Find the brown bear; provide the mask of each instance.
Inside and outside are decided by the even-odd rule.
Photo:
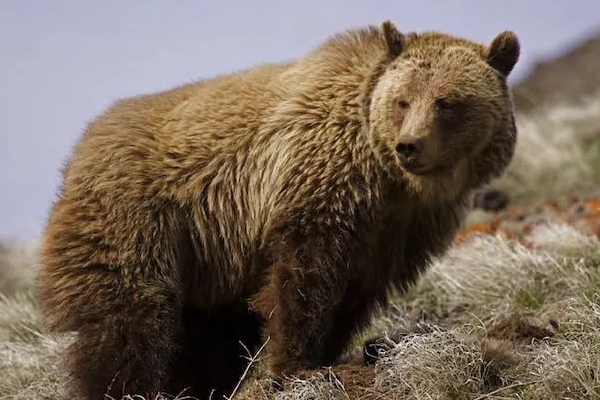
[[[207,396],[212,388],[226,395],[244,368],[242,341],[250,352],[266,342],[266,355],[271,375],[279,378],[298,369],[333,364],[346,348],[352,336],[367,325],[372,310],[385,304],[390,290],[403,290],[413,282],[433,258],[447,250],[471,200],[472,192],[503,172],[513,156],[516,137],[512,103],[506,81],[519,56],[519,42],[512,32],[502,32],[488,46],[440,33],[402,34],[388,21],[381,26],[352,30],[334,36],[297,62],[264,65],[250,70],[182,86],[169,91],[122,100],[90,124],[64,169],[64,181],[45,230],[39,289],[40,301],[49,329],[60,332],[78,332],[66,355],[75,393],[89,400],[132,393],[153,396],[160,391]]]

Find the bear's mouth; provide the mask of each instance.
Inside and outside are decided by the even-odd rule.
[[[403,170],[414,175],[423,175],[433,171],[435,168],[431,166],[425,165],[417,162],[411,161],[402,161],[401,166]]]

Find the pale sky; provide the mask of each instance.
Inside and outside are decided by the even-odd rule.
[[[119,98],[164,89],[187,82],[245,68],[262,62],[287,60],[299,57],[332,34],[348,28],[380,23],[389,18],[403,31],[439,30],[487,43],[501,30],[512,29],[519,35],[522,45],[522,58],[513,74],[515,78],[522,77],[537,59],[550,57],[593,32],[600,32],[600,0],[587,0],[419,1],[380,0],[348,1],[311,0],[307,1],[134,1],[112,0],[92,1],[0,0],[0,237],[22,241],[34,239],[40,234],[60,181],[60,168],[87,123]]]

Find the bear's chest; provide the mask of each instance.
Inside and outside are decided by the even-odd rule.
[[[388,203],[381,213],[378,229],[369,243],[368,248],[361,263],[362,281],[373,288],[392,287],[403,290],[409,287],[429,265],[434,257],[442,255],[449,246],[458,227],[464,210],[460,205],[439,207],[426,206],[405,198],[397,198]]]
[[[407,249],[410,245],[410,232],[414,223],[413,212],[414,214],[414,207],[410,202],[403,203],[393,203],[388,206],[383,214],[383,217],[374,250],[378,255],[377,259],[381,265],[380,268],[388,270],[395,270],[402,267],[404,263]]]
[[[406,203],[392,202],[381,210],[377,226],[367,243],[366,251],[360,253],[359,260],[359,274],[364,285],[373,289],[384,287],[389,285],[397,271],[405,268],[407,249],[410,245],[410,232],[412,221],[412,204]]]

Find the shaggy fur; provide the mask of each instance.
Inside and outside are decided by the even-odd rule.
[[[373,308],[385,304],[389,289],[406,289],[432,259],[446,250],[462,219],[472,191],[502,173],[512,158],[517,133],[505,78],[518,58],[519,43],[512,33],[501,33],[489,47],[439,33],[402,35],[390,22],[380,28],[370,27],[337,35],[297,62],[263,67],[188,85],[166,92],[120,101],[90,125],[64,170],[64,181],[44,235],[39,295],[49,329],[79,333],[66,357],[73,379],[73,390],[89,400],[130,393],[152,396],[162,389],[176,392],[190,385],[201,398],[213,388],[226,395],[243,366],[238,339],[252,348],[269,337],[267,352],[271,373],[277,377],[297,369],[331,364],[340,356],[353,334],[366,325]],[[409,157],[399,156],[398,145],[414,146],[417,141],[422,151]],[[223,374],[212,374],[214,363]],[[227,350],[215,351],[220,342]]]

